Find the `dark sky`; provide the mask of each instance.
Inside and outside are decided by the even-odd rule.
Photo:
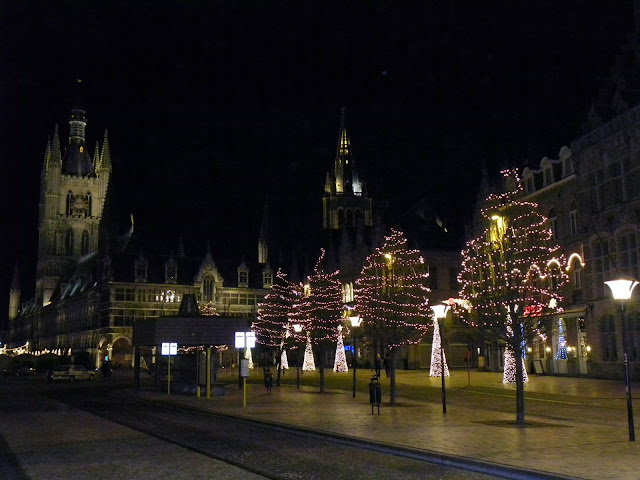
[[[495,174],[502,166],[556,156],[561,146],[579,135],[589,107],[632,27],[632,1],[405,1],[189,2],[24,2],[0,1],[0,160],[3,166],[0,301],[5,297],[16,258],[20,261],[24,292],[31,296],[37,249],[38,181],[47,137],[58,122],[65,142],[75,78],[84,79],[89,151],[108,128],[113,161],[114,211],[125,229],[129,213],[135,214],[137,232],[150,244],[158,240],[165,250],[175,247],[182,234],[189,254],[201,254],[210,239],[214,258],[253,255],[266,195],[273,201],[272,213],[288,226],[290,233],[318,231],[321,223],[320,201],[325,175],[335,156],[341,105],[347,105],[347,121],[358,168],[374,197],[387,199],[398,215],[423,198],[436,209],[454,232],[462,232],[476,194],[482,164]]]

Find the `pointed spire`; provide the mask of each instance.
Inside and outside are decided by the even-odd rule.
[[[347,134],[345,121],[346,109],[343,105],[341,112],[341,118],[340,122],[338,146],[336,156],[334,168],[335,185],[336,193],[340,193],[353,194],[354,168],[350,141]]]
[[[54,130],[52,145],[51,147],[52,151],[51,163],[62,165],[62,158],[60,148],[59,131],[58,124],[56,124]]]
[[[103,141],[102,153],[101,155],[100,166],[105,169],[111,169],[110,146],[109,148],[108,132],[109,131],[105,130]]]
[[[268,221],[268,199],[267,199],[264,206],[261,225],[260,230],[258,242],[258,264],[268,264],[268,238],[269,234]]]
[[[96,141],[93,158],[93,162],[94,170],[97,171],[100,167],[101,163],[100,152],[99,143],[100,142]]]
[[[51,160],[52,153],[51,144],[51,138],[52,137],[48,136],[46,145],[44,158],[42,170],[43,172],[47,172],[49,167],[49,163]]]

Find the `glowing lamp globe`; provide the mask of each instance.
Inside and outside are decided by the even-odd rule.
[[[629,300],[631,296],[632,292],[635,287],[639,282],[632,280],[618,279],[620,280],[615,280],[603,282],[611,289],[614,300]]]
[[[433,311],[436,318],[445,318],[449,307],[448,305],[441,304],[437,304],[430,307]]]
[[[362,321],[362,318],[359,316],[350,316],[349,319],[352,327],[359,327]]]

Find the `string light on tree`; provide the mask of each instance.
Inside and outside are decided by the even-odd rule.
[[[538,204],[522,199],[525,195],[522,182],[516,170],[503,170],[505,191],[499,194],[492,194],[487,197],[481,213],[484,218],[484,230],[467,243],[462,253],[463,257],[462,268],[458,278],[461,285],[460,296],[472,305],[473,325],[482,330],[487,341],[505,344],[506,350],[511,349],[515,359],[522,359],[523,348],[546,330],[553,314],[559,312],[562,298],[561,291],[568,278],[564,267],[566,263],[559,246],[555,241],[547,219],[541,212]],[[513,361],[515,370],[516,396],[516,423],[524,424],[524,378],[526,374],[522,361]]]
[[[315,371],[315,364],[313,350],[310,338],[311,337],[307,336],[307,341],[305,351],[303,364],[302,369],[304,371]]]
[[[338,328],[342,321],[342,285],[338,277],[340,272],[324,273],[325,250],[321,248],[321,253],[314,269],[314,273],[308,276],[308,293],[300,303],[300,310],[305,322],[305,329],[311,342],[318,354],[320,385],[320,393],[325,392],[325,380],[324,373],[325,365],[324,361],[326,354],[333,351],[338,340]]]
[[[434,314],[433,327],[434,329],[433,336],[431,357],[430,376],[435,377],[440,377],[442,374],[442,366],[444,363],[444,376],[450,376],[450,375],[446,359],[446,353],[442,351],[442,363],[441,360],[441,354],[440,350],[441,346],[441,339],[438,320]]]
[[[348,372],[348,368],[346,356],[344,347],[344,343],[342,333],[342,326],[338,326],[338,338],[334,363],[333,371],[342,373],[344,372]]]
[[[363,320],[363,329],[366,334],[381,341],[391,353],[390,372],[390,403],[395,405],[395,365],[397,361],[399,347],[420,342],[426,333],[430,315],[428,300],[429,289],[427,285],[428,277],[424,260],[419,251],[407,249],[407,240],[402,232],[392,229],[381,248],[377,248],[367,259],[356,285],[355,297],[356,308]]]

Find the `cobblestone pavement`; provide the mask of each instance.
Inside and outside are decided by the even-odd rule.
[[[194,395],[157,393],[143,390],[134,393],[145,401],[164,402],[270,423],[281,424],[341,437],[351,437],[370,442],[429,453],[441,461],[464,465],[479,465],[498,472],[501,468],[524,469],[523,478],[540,478],[545,474],[584,479],[623,479],[636,480],[640,478],[640,444],[629,441],[624,382],[578,378],[533,376],[525,388],[526,427],[515,426],[514,386],[501,384],[501,374],[455,371],[445,380],[449,399],[446,415],[442,412],[439,378],[431,378],[423,371],[399,371],[397,377],[397,405],[382,404],[379,415],[371,413],[366,383],[371,372],[359,371],[357,397],[353,399],[350,391],[333,390],[321,395],[316,387],[288,385],[273,388],[271,395],[259,385],[250,384],[247,389],[246,406],[243,406],[243,392],[234,384],[226,385],[225,394],[198,398]],[[388,398],[388,379],[382,378],[383,395]],[[426,400],[419,400],[422,391]],[[411,395],[403,397],[403,390]],[[634,384],[632,391],[639,391]]]

